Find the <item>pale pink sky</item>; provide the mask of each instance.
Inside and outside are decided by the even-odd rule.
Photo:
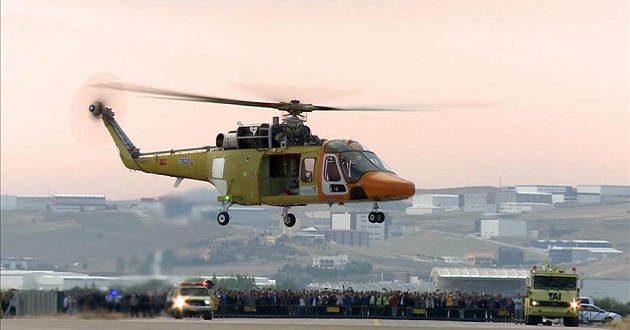
[[[462,107],[440,111],[412,113],[310,113],[308,126],[322,138],[354,138],[377,152],[396,172],[422,188],[480,185],[517,184],[630,184],[629,53],[629,9],[628,0],[598,1],[583,0],[393,1],[237,1],[64,1],[2,0],[1,5],[1,193],[22,195],[73,194],[104,194],[113,199],[161,195],[210,185],[185,181],[178,189],[173,188],[174,179],[126,171],[103,126],[80,118],[92,137],[90,143],[77,139],[77,118],[70,109],[83,82],[96,73],[107,72],[122,81],[215,96],[284,102],[296,97],[304,102],[338,106],[462,102]],[[177,102],[128,96],[126,113],[120,123],[135,144],[145,151],[213,144],[216,134],[234,129],[238,120],[247,123],[269,122],[275,111]],[[255,84],[326,88],[357,91],[342,98],[283,87],[271,93],[282,99],[267,99],[235,84]],[[493,103],[491,108],[474,107],[474,103]]]

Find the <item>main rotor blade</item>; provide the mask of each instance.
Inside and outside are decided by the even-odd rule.
[[[150,87],[134,84],[112,83],[101,83],[90,85],[93,87],[118,90],[124,91],[128,91],[153,97],[166,99],[177,100],[214,103],[243,106],[271,108],[286,111],[292,114],[296,113],[318,111],[325,111],[344,110],[339,108],[300,103],[299,101],[283,102],[266,102],[242,100],[216,97],[180,92],[157,88]]]
[[[426,103],[414,104],[405,104],[385,106],[363,106],[341,107],[335,107],[331,110],[342,111],[362,111],[403,112],[413,112],[434,111],[438,111],[446,109],[471,108],[493,108],[499,106],[499,104],[487,102],[473,101],[461,100],[463,101],[450,101]]]
[[[347,111],[368,112],[372,111],[377,112],[410,112],[427,111],[431,111],[436,110],[429,107],[424,108],[416,107],[411,108],[407,107],[391,108],[377,107],[365,106],[367,107],[327,107],[327,109],[316,109],[318,110],[341,111]]]
[[[144,94],[149,96],[168,99],[198,102],[204,102],[224,104],[244,106],[260,107],[280,109],[282,103],[263,102],[214,97],[188,93],[185,93],[163,89],[155,88],[134,84],[110,83],[103,83],[101,84],[93,84],[92,87],[111,89],[124,91],[128,91],[140,94]]]
[[[418,105],[405,105],[389,107],[372,106],[356,107],[342,107],[322,106],[306,103],[302,103],[297,100],[293,100],[289,102],[270,102],[254,101],[224,98],[195,94],[150,87],[134,84],[112,83],[98,83],[90,85],[92,87],[126,91],[142,94],[150,97],[185,101],[215,103],[222,104],[242,106],[270,108],[288,112],[290,115],[295,116],[305,112],[322,111],[359,111],[392,112],[408,112],[431,111],[448,108],[475,107],[491,107],[495,105],[481,102],[467,101],[463,101],[422,104]]]

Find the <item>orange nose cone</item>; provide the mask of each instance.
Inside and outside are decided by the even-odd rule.
[[[367,172],[361,179],[361,185],[364,189],[369,199],[386,200],[401,200],[409,198],[415,194],[415,185],[411,182],[401,178],[392,173],[386,172]]]

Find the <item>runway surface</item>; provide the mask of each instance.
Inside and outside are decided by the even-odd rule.
[[[388,320],[366,319],[250,319],[216,319],[209,321],[198,319],[175,320],[170,318],[105,320],[99,319],[86,320],[66,318],[50,317],[52,318],[20,319],[4,319],[0,321],[0,329],[5,330],[17,329],[24,330],[47,329],[51,330],[72,329],[97,330],[114,329],[145,330],[188,329],[251,330],[258,329],[274,329],[285,330],[294,329],[365,329],[370,328],[379,329],[407,329],[412,328],[449,330],[450,329],[536,329],[537,327],[508,323],[462,322],[414,320]],[[580,329],[601,329],[601,327],[587,327],[581,326]],[[549,327],[538,326],[548,330]]]

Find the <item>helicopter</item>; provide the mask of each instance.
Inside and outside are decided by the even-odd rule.
[[[130,92],[164,99],[277,109],[283,112],[282,117],[274,116],[271,123],[248,125],[240,124],[236,129],[217,134],[214,146],[207,146],[147,152],[142,152],[135,146],[116,120],[114,110],[101,101],[93,101],[87,109],[93,117],[101,119],[115,143],[123,163],[128,169],[153,174],[175,177],[175,188],[185,179],[209,182],[219,191],[217,201],[222,203],[216,221],[223,227],[230,222],[229,208],[233,205],[269,205],[282,207],[282,219],[286,227],[293,227],[296,223],[296,216],[288,211],[292,207],[318,203],[331,205],[349,202],[374,202],[368,217],[370,223],[381,223],[385,222],[385,214],[379,210],[378,202],[403,200],[415,195],[415,184],[397,175],[372,151],[357,141],[350,139],[323,139],[313,134],[306,124],[305,113],[316,111],[353,111],[389,109],[345,108],[314,105],[294,100],[287,102],[262,102],[214,97],[121,83],[97,83],[90,87]]]

